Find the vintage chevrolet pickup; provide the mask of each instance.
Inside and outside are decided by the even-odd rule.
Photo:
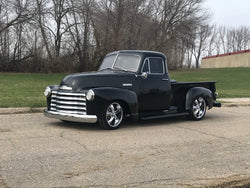
[[[118,129],[125,118],[130,118],[135,121],[139,119],[145,120],[150,119],[179,116],[188,116],[195,120],[201,120],[205,116],[207,108],[220,107],[220,103],[216,102],[216,94],[215,82],[180,83],[170,79],[167,68],[166,59],[165,55],[159,52],[145,51],[134,51],[118,51],[110,53],[105,57],[98,71],[96,72],[81,73],[69,75],[64,78],[59,85],[53,85],[46,88],[44,93],[47,98],[47,108],[44,112],[45,116],[59,119],[65,121],[70,121],[92,123],[98,122],[104,129]]]

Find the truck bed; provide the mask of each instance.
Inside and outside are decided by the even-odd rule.
[[[172,91],[177,90],[182,88],[186,88],[189,89],[193,87],[204,87],[211,90],[213,92],[215,92],[215,85],[216,81],[200,82],[181,82],[171,81],[171,85]]]
[[[210,90],[211,90],[214,94],[216,90],[215,87],[215,81],[203,82],[181,82],[171,81],[172,97],[171,102],[171,106],[177,106],[181,108],[184,108],[183,104],[185,104],[186,96],[186,95],[190,88],[197,87],[202,87],[206,88]]]

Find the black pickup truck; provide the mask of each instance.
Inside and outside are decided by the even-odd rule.
[[[188,116],[195,120],[201,120],[205,115],[207,108],[220,107],[220,103],[216,103],[216,94],[215,82],[207,82],[181,83],[171,80],[168,73],[166,61],[166,57],[163,53],[148,51],[116,51],[108,54],[104,59],[98,71],[68,75],[61,81],[60,85],[53,85],[46,88],[44,93],[47,98],[47,108],[44,112],[45,116],[59,119],[65,121],[70,121],[92,123],[98,122],[104,129],[118,129],[125,118],[129,118],[135,121],[139,119],[145,120],[149,119],[180,116]]]

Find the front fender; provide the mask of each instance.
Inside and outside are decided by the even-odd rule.
[[[132,117],[133,120],[137,120],[138,118],[138,104],[137,97],[136,93],[130,90],[121,89],[117,88],[107,87],[103,87],[101,88],[97,88],[91,89],[94,91],[95,95],[95,97],[93,101],[87,101],[88,110],[88,114],[95,114],[99,117],[102,112],[102,110],[107,104],[112,102],[113,101],[121,101],[127,105],[129,112]]]
[[[53,91],[54,89],[55,91],[59,89],[59,85],[49,85],[51,86],[46,86],[48,87]]]
[[[51,107],[51,95],[50,95],[46,97],[47,103],[47,109],[48,111]],[[49,87],[51,91],[57,91],[59,89],[59,85],[51,85],[46,87]]]
[[[191,106],[192,101],[196,98],[196,97],[201,96],[205,99],[207,104],[209,108],[209,109],[213,107],[213,101],[214,103],[213,94],[209,89],[201,87],[194,87],[192,88],[187,92],[186,97],[186,102],[185,106],[186,110],[189,110]]]

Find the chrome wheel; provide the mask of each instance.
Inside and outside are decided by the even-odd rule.
[[[203,97],[198,97],[193,101],[192,106],[192,115],[194,119],[198,120],[202,119],[205,115],[206,111],[206,102]]]
[[[114,102],[112,103],[108,106],[108,107],[106,111],[106,121],[109,126],[113,128],[114,128],[118,127],[121,123],[123,119],[123,111],[122,107],[119,103],[115,102]]]

